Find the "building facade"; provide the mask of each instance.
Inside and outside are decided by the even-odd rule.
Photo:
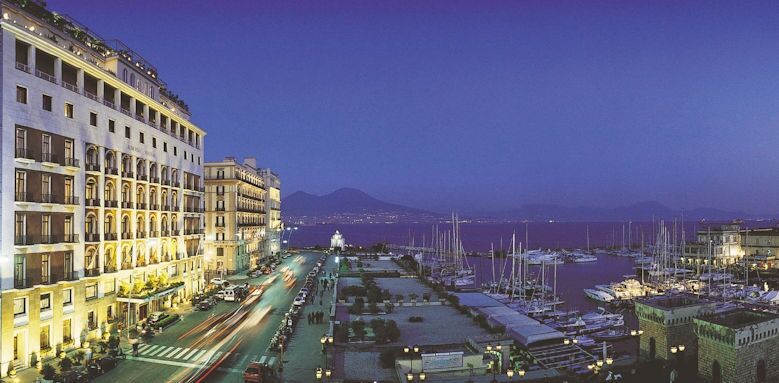
[[[640,337],[640,359],[645,360],[663,359],[667,361],[672,359],[672,347],[684,346],[689,354],[695,355],[697,348],[697,339],[694,332],[693,319],[714,312],[716,303],[701,299],[693,295],[678,295],[674,296],[662,295],[635,301],[635,312],[639,322],[639,329],[644,332]]]
[[[281,182],[278,174],[268,168],[260,170],[267,190],[266,209],[266,222],[264,241],[264,256],[267,257],[277,256],[281,250],[281,236],[284,229],[281,216]]]
[[[712,226],[697,232],[696,240],[686,244],[684,249],[683,264],[690,268],[695,268],[698,274],[699,273],[708,271],[707,267],[710,261],[713,267],[720,267],[734,264],[740,261],[744,255],[744,250],[742,244],[742,235],[743,231],[738,223],[725,225]]]
[[[266,190],[264,178],[259,172],[254,158],[246,158],[242,164],[234,158],[229,157],[219,162],[210,162],[205,164],[206,205],[206,237],[205,256],[208,278],[241,272],[257,267],[257,262],[262,256],[262,248],[266,219]]]
[[[155,68],[121,42],[108,42],[69,18],[51,13],[39,2],[2,1],[2,126],[2,194],[0,244],[7,252],[0,259],[0,371],[4,376],[10,364],[19,368],[31,365],[31,356],[45,358],[115,330],[118,321],[135,322],[200,290],[204,286],[202,254],[203,218],[202,164],[204,131],[189,121],[190,115],[186,105],[164,87]]]

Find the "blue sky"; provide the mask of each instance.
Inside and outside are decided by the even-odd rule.
[[[608,207],[652,199],[677,208],[711,206],[752,211],[779,211],[774,192],[779,186],[777,151],[779,118],[779,2],[745,2],[392,2],[104,1],[100,2],[49,0],[50,8],[74,17],[107,38],[120,38],[157,66],[161,77],[191,106],[194,121],[207,130],[206,158],[213,161],[227,155],[256,156],[261,164],[277,169],[283,177],[284,195],[300,189],[320,195],[343,186],[357,187],[388,201],[441,210],[497,210],[534,202]]]

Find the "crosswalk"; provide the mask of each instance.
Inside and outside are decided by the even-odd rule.
[[[225,356],[225,362],[230,364],[243,365],[251,355],[242,355],[241,353],[205,350],[205,349],[170,346],[150,344],[141,344],[138,349],[138,356],[147,359],[151,359],[174,360],[187,363],[199,363],[208,360],[216,361]]]

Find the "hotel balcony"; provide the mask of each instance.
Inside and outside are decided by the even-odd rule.
[[[99,163],[87,163],[86,166],[86,171],[93,171],[98,172],[101,170],[100,165]]]
[[[106,273],[114,273],[118,271],[117,267],[114,265],[105,265],[104,268],[103,272]]]
[[[84,276],[87,277],[95,277],[100,275],[100,271],[99,268],[93,268],[89,269],[84,269]]]
[[[103,202],[103,206],[107,208],[116,208],[118,205],[118,201],[116,200],[104,200]]]
[[[113,241],[117,240],[117,233],[104,233],[104,239],[107,241]]]
[[[91,243],[100,242],[100,234],[98,233],[86,233],[85,236],[85,242]]]
[[[171,184],[171,183],[170,179],[163,179],[162,182],[163,185],[170,186]]]
[[[64,204],[69,205],[78,205],[79,203],[79,197],[73,196],[65,196],[64,200]]]
[[[122,201],[121,203],[121,207],[124,209],[132,209],[133,207],[133,203],[129,201]]]
[[[161,210],[166,211],[171,211],[172,209],[170,205],[163,205]]]
[[[80,161],[77,159],[69,157],[65,157],[64,162],[61,164],[66,167],[77,168],[81,167],[79,165]]]
[[[35,159],[33,150],[29,150],[25,148],[17,148],[15,151],[15,158],[18,159],[24,159],[34,161]]]
[[[138,174],[137,176],[137,180],[143,181],[147,181],[148,179],[148,175],[144,174]]]
[[[100,200],[98,199],[85,199],[85,202],[86,206],[95,207],[99,207],[100,205]]]
[[[136,239],[141,239],[146,238],[146,232],[142,231],[138,231],[137,233],[136,231]]]
[[[132,233],[130,232],[123,232],[121,236],[123,240],[127,240],[132,239]]]
[[[121,176],[125,178],[132,178],[134,177],[134,173],[131,171],[122,171],[122,172]]]
[[[160,236],[160,233],[157,231],[150,231],[149,233],[149,237],[152,238],[156,238]]]
[[[147,208],[147,204],[145,203],[136,203],[136,209],[141,210],[146,210]]]
[[[150,182],[159,184],[160,182],[160,178],[158,177],[151,177],[150,180]]]
[[[40,161],[44,163],[55,164],[59,164],[58,158],[55,154],[51,153],[42,153],[40,157]]]
[[[150,210],[160,210],[160,205],[156,204],[151,204],[150,206]]]
[[[108,174],[114,175],[118,175],[118,168],[114,167],[110,168],[106,168],[105,173]]]
[[[15,195],[15,201],[18,202],[34,202],[33,194],[28,192],[16,192]]]
[[[167,237],[171,236],[171,231],[169,230],[165,230],[161,231],[161,236],[163,237]]]

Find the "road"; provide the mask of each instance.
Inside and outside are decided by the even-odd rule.
[[[251,360],[263,355],[280,323],[308,274],[322,254],[310,252],[292,256],[285,260],[273,274],[239,281],[249,283],[254,287],[263,286],[261,297],[251,295],[242,302],[221,302],[210,311],[193,311],[184,314],[183,321],[168,328],[141,346],[139,355],[120,362],[115,369],[97,379],[96,383],[141,382],[191,382],[195,383],[216,382],[243,382],[242,373]],[[285,281],[283,277],[285,269],[293,274]]]

